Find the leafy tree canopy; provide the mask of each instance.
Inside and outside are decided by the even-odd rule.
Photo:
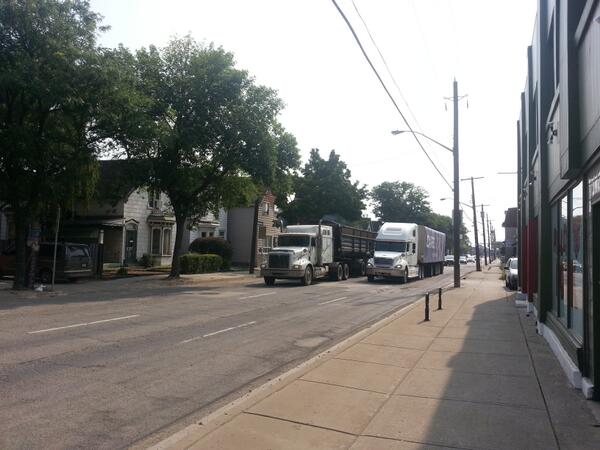
[[[104,28],[99,26],[100,16],[90,11],[88,1],[76,0],[55,1],[49,0],[27,1],[0,1],[0,203],[8,204],[14,214],[17,253],[15,288],[23,287],[25,279],[25,242],[28,226],[37,220],[45,207],[72,202],[79,197],[91,194],[96,177],[96,157],[99,147],[94,118],[100,107],[101,99],[110,97],[111,81],[104,70],[106,55],[96,47],[96,33]]]
[[[266,186],[281,196],[289,192],[291,172],[299,165],[296,139],[284,130],[276,118],[284,105],[274,90],[257,84],[247,72],[236,68],[233,55],[212,45],[203,46],[189,36],[174,39],[163,49],[152,46],[138,50],[134,56],[122,47],[116,51],[121,62],[122,82],[129,85],[119,115],[104,118],[105,125],[113,130],[114,142],[113,151],[122,151],[126,157],[150,161],[147,177],[148,185],[168,194],[177,222],[177,229],[171,276],[178,276],[181,241],[185,223],[192,223],[210,211],[216,211],[221,206],[230,207],[250,204]]]
[[[309,160],[302,170],[302,176],[296,176],[293,183],[295,196],[293,200],[286,205],[282,205],[282,215],[290,225],[296,223],[305,224],[316,223],[325,216],[338,217],[340,221],[352,222],[360,219],[367,195],[366,187],[360,186],[358,181],[351,182],[351,172],[337,154],[332,149],[327,160],[321,157],[318,149],[312,149]]]
[[[426,219],[431,213],[428,197],[428,193],[422,188],[408,182],[384,182],[372,188],[371,195],[373,203],[375,215],[381,220],[385,222],[407,222],[424,223]]]

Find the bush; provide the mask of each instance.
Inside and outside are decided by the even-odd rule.
[[[223,265],[223,259],[220,255],[212,254],[186,253],[180,257],[181,269],[181,273],[186,274],[206,273],[219,271]]]
[[[143,254],[139,261],[139,262],[143,267],[148,268],[153,266],[153,259],[150,254],[144,253],[146,254]]]
[[[222,238],[216,237],[209,237],[205,238],[196,238],[189,246],[189,251],[193,253],[219,255],[224,260],[221,268],[225,270],[230,268],[233,251],[230,243]]]
[[[117,271],[117,276],[127,276],[128,274],[128,268],[124,266],[121,266]]]

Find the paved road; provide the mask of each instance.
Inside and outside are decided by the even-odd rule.
[[[123,280],[66,287],[63,294],[52,297],[15,298],[14,294],[0,291],[0,449],[121,448],[152,436],[160,437],[181,428],[236,397],[274,377],[417,298],[426,290],[452,283],[452,273],[450,269],[442,276],[411,282],[407,285],[385,282],[367,283],[364,278],[335,283],[324,281],[308,287],[285,281],[268,288],[259,280],[186,285],[156,280]],[[471,264],[463,269],[464,273],[474,269]]]

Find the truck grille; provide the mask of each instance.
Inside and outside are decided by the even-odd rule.
[[[378,257],[380,258],[374,258],[374,261],[376,266],[385,267],[391,267],[393,263],[393,259],[391,258],[384,258]]]
[[[274,269],[289,269],[289,254],[269,253],[269,268]]]

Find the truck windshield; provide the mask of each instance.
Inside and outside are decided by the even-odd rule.
[[[278,236],[278,246],[283,247],[310,247],[310,236],[296,235],[287,235],[283,234]]]
[[[512,259],[510,262],[510,268],[513,269],[518,269],[518,260],[516,259]]]
[[[379,241],[375,241],[375,251],[379,251],[400,252],[406,252],[406,242],[393,242]]]

